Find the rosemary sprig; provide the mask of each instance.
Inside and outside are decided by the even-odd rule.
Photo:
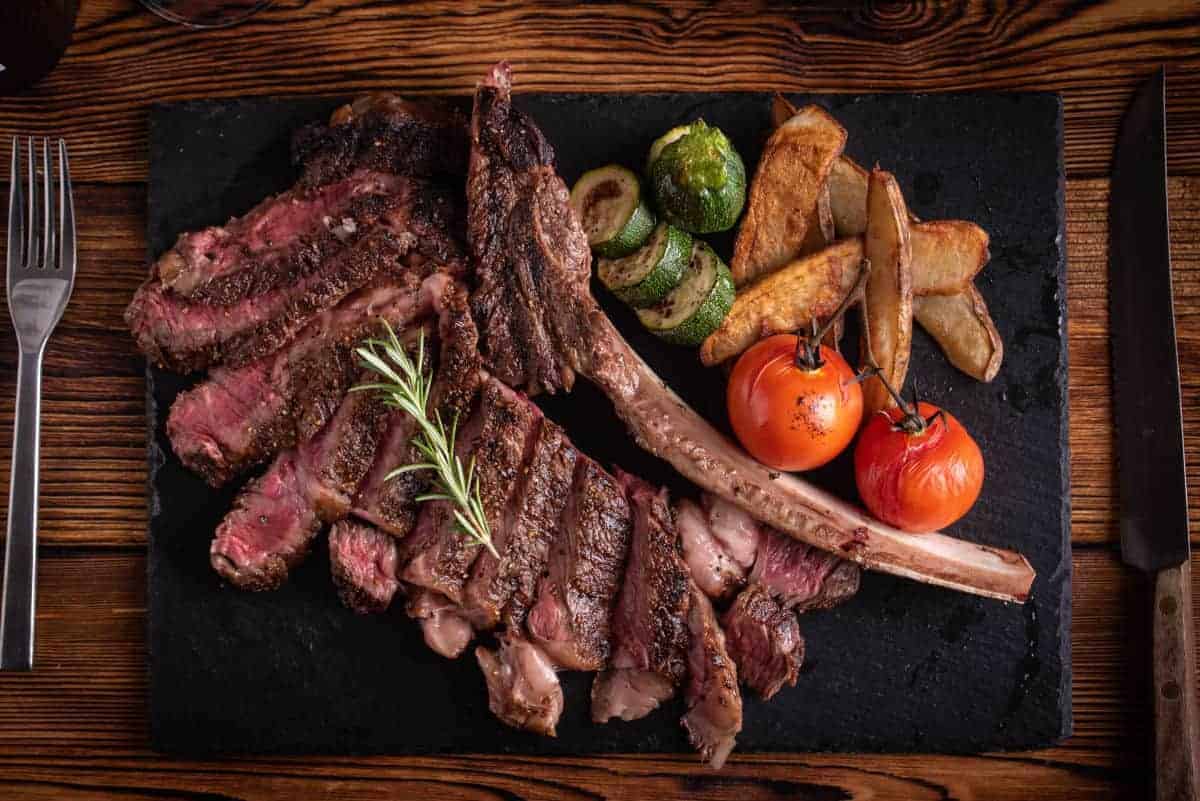
[[[381,377],[381,381],[355,386],[352,391],[381,391],[388,406],[401,409],[416,421],[418,428],[411,441],[426,461],[399,467],[389,473],[387,479],[409,472],[429,469],[434,472],[433,491],[419,496],[417,502],[443,500],[452,503],[455,520],[460,529],[478,544],[486,546],[495,556],[500,557],[491,540],[490,527],[483,506],[473,457],[466,469],[454,449],[458,417],[447,427],[436,410],[431,418],[427,408],[433,377],[425,362],[424,331],[419,334],[415,360],[410,356],[385,320],[386,337],[370,339],[355,351],[363,364]]]

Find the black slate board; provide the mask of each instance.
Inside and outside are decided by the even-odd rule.
[[[1070,583],[1061,104],[1055,95],[956,95],[818,97],[850,131],[847,153],[866,165],[879,161],[896,174],[914,212],[925,219],[956,217],[975,220],[991,233],[993,258],[980,281],[1007,348],[1004,366],[992,385],[977,384],[950,367],[923,332],[915,334],[913,363],[925,394],[952,409],[982,443],[989,470],[981,500],[953,534],[1025,552],[1038,572],[1031,602],[1019,607],[868,573],[852,603],[801,620],[809,651],[799,684],[766,703],[747,696],[740,752],[825,750],[958,752],[1046,746],[1070,734]],[[483,682],[472,657],[449,662],[430,653],[400,609],[376,617],[358,617],[341,608],[331,585],[323,540],[282,591],[251,595],[222,585],[207,563],[210,537],[234,491],[211,492],[172,456],[162,427],[172,399],[191,379],[148,371],[150,454],[149,624],[152,740],[157,749],[176,752],[508,752],[550,754],[688,750],[675,704],[640,722],[597,726],[588,721],[588,676],[564,675],[567,706],[555,740],[503,728],[488,712]],[[148,249],[155,257],[182,231],[222,221],[290,183],[288,134],[301,123],[327,114],[334,101],[313,98],[192,103],[157,107],[151,113]],[[637,168],[655,135],[700,115],[728,132],[749,165],[756,164],[769,121],[766,94],[678,94],[674,95],[525,95],[517,99],[557,147],[561,175],[570,183],[586,168],[616,160]],[[542,402],[586,453],[693,494],[664,464],[636,449],[600,394],[582,381],[571,396]],[[643,333],[630,315],[602,291],[598,296],[647,361],[703,413],[724,427],[719,374],[702,371],[691,352],[662,345]],[[846,459],[813,478],[853,498]],[[715,237],[714,246],[728,256],[730,237]]]

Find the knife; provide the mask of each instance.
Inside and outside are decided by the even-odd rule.
[[[1109,204],[1110,257],[1109,283],[1117,453],[1119,470],[1121,551],[1125,562],[1154,576],[1153,663],[1156,798],[1160,801],[1200,800],[1194,640],[1190,582],[1188,512],[1179,378],[1170,265],[1165,138],[1165,73],[1162,69],[1136,91],[1121,126],[1114,155]]]

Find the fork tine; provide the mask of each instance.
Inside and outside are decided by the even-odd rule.
[[[25,255],[23,265],[30,267],[37,251],[38,233],[36,166],[36,153],[32,136],[26,138],[27,185],[28,194],[25,220],[26,224],[26,244]]]
[[[58,256],[55,266],[68,273],[67,279],[73,281],[76,268],[76,230],[72,186],[69,172],[68,151],[66,141],[60,138],[58,142],[59,156],[59,209],[60,223],[58,231]]]
[[[48,138],[43,137],[42,146],[42,191],[43,213],[41,262],[39,266],[43,269],[54,269],[58,266],[53,259],[56,252],[55,245],[57,222],[55,212],[52,164],[52,159]]]
[[[12,142],[10,177],[10,191],[7,242],[7,259],[10,264],[18,265],[22,263],[24,256],[22,251],[24,236],[22,209],[24,202],[20,172],[21,158],[19,137],[14,136]]]

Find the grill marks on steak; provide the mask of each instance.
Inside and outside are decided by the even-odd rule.
[[[151,269],[164,289],[182,297],[226,305],[253,294],[259,294],[316,269],[324,257],[357,238],[384,213],[405,200],[412,187],[406,178],[362,169],[344,179],[312,189],[297,187],[264,200],[243,216],[230,219],[224,226],[214,226],[181,235],[172,248],[162,255]]]
[[[311,123],[297,131],[292,142],[293,162],[304,169],[300,184],[307,186],[324,185],[363,169],[425,177],[445,175],[461,176],[465,172],[468,151],[467,120],[459,110],[439,101],[411,101],[391,93],[373,93],[358,98],[334,111],[328,124]]]
[[[505,524],[493,536],[493,544],[501,556],[483,550],[473,566],[471,578],[465,587],[464,606],[476,629],[491,629],[500,622],[502,611],[509,628],[519,628],[534,600],[537,585],[547,561],[550,543],[554,539],[561,512],[570,494],[577,453],[559,426],[543,418],[530,455],[507,512]]]
[[[140,348],[155,365],[184,373],[219,363],[235,367],[270,353],[288,341],[317,314],[339,303],[351,293],[371,283],[400,279],[414,270],[423,278],[433,261],[459,270],[459,251],[446,233],[454,210],[449,195],[427,184],[406,180],[406,191],[378,202],[388,206],[364,232],[344,247],[335,235],[324,240],[321,252],[305,251],[303,264],[289,263],[298,270],[308,264],[315,265],[264,291],[227,298],[230,303],[216,305],[182,297],[165,289],[160,278],[153,276],[137,291],[124,316]]]
[[[686,713],[681,720],[691,743],[699,752],[702,759],[715,769],[721,768],[735,744],[736,735],[742,729],[742,701],[738,686],[738,672],[726,648],[726,638],[719,625],[709,600],[693,582],[690,588],[691,606],[688,615],[689,636],[688,663],[689,676],[685,691]]]
[[[428,292],[438,316],[438,352],[435,375],[430,395],[431,412],[439,415],[448,424],[466,416],[481,383],[478,334],[470,316],[466,293],[462,286],[444,274],[435,274],[424,281],[423,290]],[[395,411],[390,421],[375,461],[355,500],[354,513],[401,540],[408,535],[416,523],[418,508],[415,500],[429,486],[429,476],[423,471],[407,472],[391,478],[387,477],[395,468],[425,460],[410,442],[417,431],[417,423],[401,411]],[[427,359],[432,351],[431,342],[427,342]]]
[[[287,347],[243,367],[213,369],[206,380],[176,398],[168,417],[167,432],[176,453],[186,466],[205,477],[212,486],[219,486],[239,472],[296,443],[314,436],[330,418],[357,374],[353,349],[382,319],[399,330],[428,313],[433,299],[410,277],[401,284],[367,288],[313,319]]]
[[[467,186],[468,208],[468,239],[475,262],[477,286],[472,296],[472,307],[481,332],[481,347],[485,362],[499,380],[532,393],[572,388],[575,373],[586,361],[588,314],[597,308],[588,291],[590,252],[582,227],[570,209],[567,189],[555,172],[553,151],[534,122],[511,105],[511,79],[508,64],[499,64],[476,89],[471,127],[471,151]]]
[[[591,459],[579,453],[568,499],[550,550],[546,574],[540,581],[535,606],[530,610],[526,624],[531,640],[542,648],[558,666],[571,670],[600,670],[608,664],[610,653],[610,611],[621,584],[622,574],[632,531],[632,517],[628,502],[616,480]]]
[[[678,538],[667,503],[666,493],[629,474],[618,472],[618,478],[629,500],[633,515],[633,534],[623,583],[612,618],[613,651],[611,667],[597,676],[592,689],[592,712],[594,721],[603,722],[614,716],[629,720],[641,717],[667,698],[686,673],[688,638],[687,617],[690,606],[689,588],[691,583],[679,551]]]
[[[722,619],[729,653],[736,664],[741,681],[761,696],[767,701],[785,685],[795,686],[804,655],[805,644],[794,612],[783,607],[762,585],[752,584],[741,591]]]
[[[387,409],[379,399],[366,393],[352,393],[343,400],[332,420],[318,436],[299,447],[282,452],[263,476],[252,481],[243,489],[216,532],[209,554],[214,570],[238,587],[254,590],[274,589],[281,585],[290,569],[303,558],[322,524],[335,521],[347,515],[355,488],[371,463],[375,447],[387,417]]]
[[[397,547],[394,538],[371,525],[347,518],[336,522],[329,532],[328,543],[332,577],[344,605],[359,614],[377,613],[386,610],[400,587],[397,575]]]
[[[480,495],[493,538],[504,540],[505,511],[529,455],[540,423],[541,413],[535,406],[495,380],[487,380],[481,389],[477,408],[458,432],[456,452],[465,465],[474,462]],[[449,502],[433,501],[422,506],[416,528],[403,546],[407,563],[402,577],[410,583],[440,592],[459,605],[463,602],[463,586],[481,547],[456,525]]]

